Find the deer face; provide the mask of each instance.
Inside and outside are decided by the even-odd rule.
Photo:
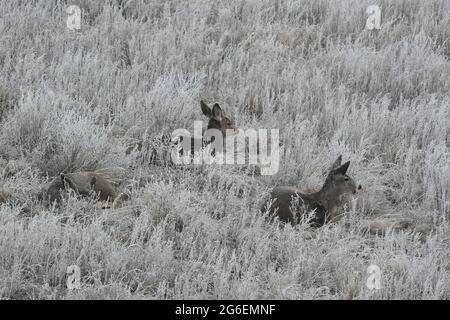
[[[209,118],[207,129],[215,129],[221,131],[224,137],[225,137],[227,130],[233,130],[233,132],[238,131],[234,123],[230,118],[226,117],[220,106],[217,103],[213,105],[212,110],[204,101],[200,101],[202,113]]]
[[[356,184],[353,179],[346,174],[334,173],[332,178],[336,191],[337,194],[356,194],[357,190],[357,189],[361,189],[361,188],[360,184],[357,188]]]
[[[351,177],[347,175],[347,171],[350,164],[350,160],[342,165],[341,164],[342,157],[340,155],[333,165],[325,183],[325,188],[328,190],[332,197],[336,199],[342,196],[356,194],[357,190],[362,189],[361,185],[357,186],[355,182]]]

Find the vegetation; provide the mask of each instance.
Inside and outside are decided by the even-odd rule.
[[[228,0],[137,0],[125,6],[124,1],[50,0],[16,1],[0,0],[0,283],[0,297],[7,299],[193,299],[274,299],[450,299],[450,291],[450,17],[450,2],[445,0],[300,0]],[[206,166],[195,169],[179,169],[150,162],[152,148],[129,148],[137,143],[145,146],[177,128],[192,130],[194,120],[206,120],[200,109],[200,100],[219,104],[240,128],[278,128],[284,148],[278,174],[271,176],[249,176],[229,166]],[[348,174],[364,188],[339,222],[312,230],[306,222],[295,226],[267,222],[259,207],[271,188],[277,185],[293,185],[306,193],[319,190],[331,163],[341,154],[352,162]],[[100,209],[93,199],[67,195],[59,206],[49,205],[39,198],[42,188],[61,173],[92,170],[102,172],[116,183],[117,192],[130,194],[121,208]],[[80,32],[66,28],[67,5],[78,4],[83,10]],[[381,30],[366,30],[367,6],[375,4],[381,8]],[[373,264],[381,267],[382,289],[368,290],[366,269]],[[81,289],[68,291],[66,270],[72,264],[81,268]]]

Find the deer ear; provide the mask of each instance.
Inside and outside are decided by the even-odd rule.
[[[204,115],[210,118],[213,116],[212,111],[208,106],[203,100],[200,101],[201,109]]]
[[[221,118],[223,113],[222,114],[222,110],[218,103],[214,104],[213,108],[212,109],[212,114],[214,118]]]
[[[350,164],[350,161],[348,161],[345,163],[337,169],[335,171],[338,173],[342,174],[342,175],[346,174],[347,171]]]
[[[342,155],[339,155],[338,157],[333,164],[330,169],[330,171],[331,171],[335,170],[339,168],[339,166],[341,166],[342,159]]]

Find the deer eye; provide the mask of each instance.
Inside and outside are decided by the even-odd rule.
[[[344,177],[344,179],[345,181],[349,181],[349,177]]]

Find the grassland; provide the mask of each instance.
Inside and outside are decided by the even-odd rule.
[[[118,1],[0,1],[0,189],[6,202],[0,205],[0,297],[6,299],[262,299],[450,299],[450,2],[446,0],[343,0],[335,1],[313,0],[228,0],[137,0],[123,10]],[[248,176],[227,166],[182,170],[149,163],[150,146],[127,154],[128,147],[139,141],[148,146],[160,136],[177,128],[192,129],[194,120],[203,119],[199,105],[200,99],[219,103],[241,128],[279,128],[284,147],[278,174],[271,176]],[[364,188],[341,222],[312,230],[307,224],[281,226],[266,221],[258,207],[268,190],[277,184],[294,185],[306,191],[320,188],[329,165],[340,154],[351,161],[349,173]],[[46,205],[35,196],[56,174],[84,170],[100,170],[115,180],[117,190],[132,195],[122,208],[98,210],[92,199],[67,198],[59,207]],[[83,9],[81,31],[67,30],[65,7],[75,3]],[[381,8],[381,30],[366,30],[367,6],[376,4]],[[382,289],[370,291],[366,286],[368,265],[378,265],[382,273]],[[81,270],[81,290],[66,290],[67,266],[78,265]],[[372,220],[388,228],[379,236],[366,232]]]

